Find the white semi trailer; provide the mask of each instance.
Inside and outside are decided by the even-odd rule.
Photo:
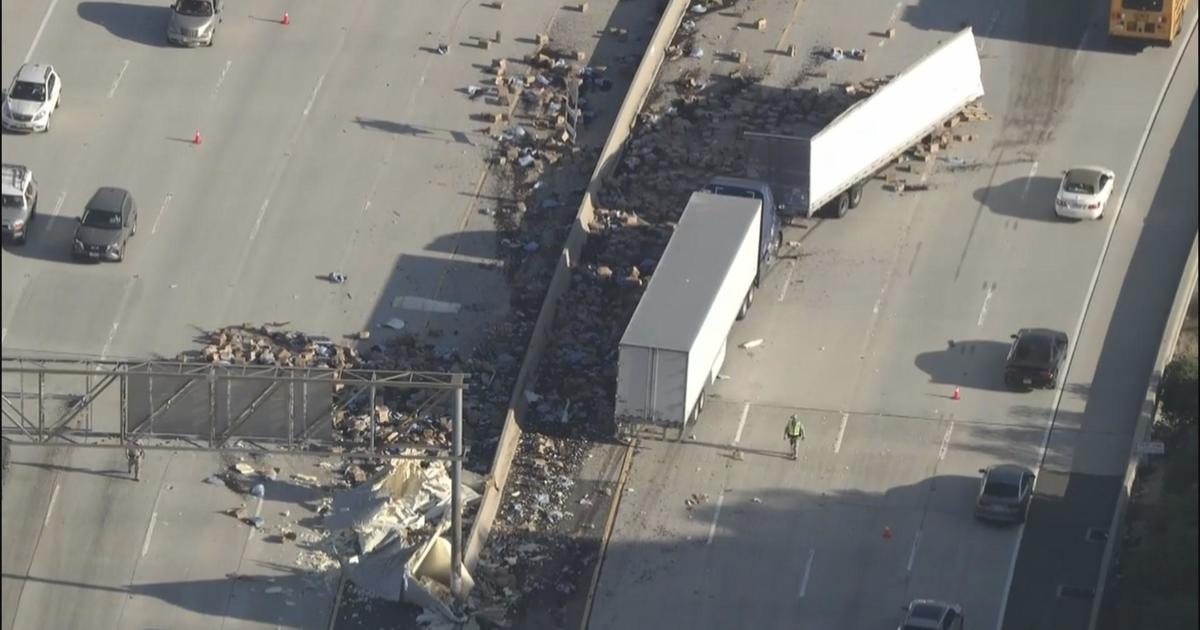
[[[856,103],[815,134],[808,137],[757,133],[745,134],[749,144],[747,171],[749,176],[769,183],[784,212],[810,216],[825,207],[832,216],[841,217],[860,203],[865,182],[923,138],[941,127],[970,103],[983,96],[980,62],[972,30],[968,28],[961,31],[909,67],[868,98]]]
[[[713,382],[725,358],[727,338],[734,322],[748,310],[758,276],[763,237],[763,199],[702,192],[693,193],[619,344],[618,372],[615,411],[618,424],[649,424],[682,427],[702,409],[706,388]]]

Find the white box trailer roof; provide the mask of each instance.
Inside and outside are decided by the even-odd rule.
[[[869,97],[856,103],[819,131],[807,136],[790,137],[765,133],[746,133],[751,146],[749,170],[751,174],[770,183],[780,201],[790,209],[810,215],[851,187],[867,179],[975,100],[984,95],[979,58],[972,30],[967,27],[910,66]]]
[[[744,298],[757,273],[759,231],[762,211],[760,200],[694,192],[620,341],[616,409],[618,419],[634,418],[661,423],[683,422],[721,352]]]

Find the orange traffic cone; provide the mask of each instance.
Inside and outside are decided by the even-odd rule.
[[[955,400],[956,401],[961,400],[961,395],[959,386],[955,386],[951,396],[951,400]]]
[[[193,139],[193,144],[198,145],[202,143],[202,139],[201,134],[198,129],[196,130]]]
[[[885,526],[882,533],[882,537],[885,539],[889,539],[892,537],[892,533],[889,526]]]
[[[289,25],[290,23],[290,18],[289,13],[285,11],[281,19],[281,24],[284,25]]]

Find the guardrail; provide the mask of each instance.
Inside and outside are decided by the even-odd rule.
[[[1147,389],[1147,395],[1134,430],[1127,467],[1110,526],[1101,565],[1088,629],[1096,630],[1103,603],[1104,591],[1116,545],[1120,544],[1126,510],[1137,474],[1137,469],[1144,456],[1138,449],[1139,444],[1148,439],[1159,404],[1158,397],[1163,371],[1172,358],[1182,327],[1186,319],[1186,313],[1191,297],[1197,286],[1198,260],[1198,241],[1195,237],[1164,327],[1164,332],[1151,373]]]
[[[469,570],[473,571],[492,528],[522,432],[517,420],[525,415],[527,405],[524,393],[528,381],[535,375],[553,325],[558,301],[569,285],[572,271],[588,236],[587,226],[594,217],[593,199],[615,166],[633,128],[634,123],[656,79],[665,57],[665,51],[678,28],[688,5],[687,0],[669,0],[634,75],[608,137],[603,146],[574,221],[558,260],[514,385],[491,470],[487,477],[478,512],[469,534],[464,561]]]

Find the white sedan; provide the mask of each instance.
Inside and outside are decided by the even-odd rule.
[[[1055,213],[1060,217],[1074,219],[1102,219],[1105,206],[1114,188],[1115,175],[1112,170],[1098,166],[1077,166],[1065,172],[1055,200]]]

